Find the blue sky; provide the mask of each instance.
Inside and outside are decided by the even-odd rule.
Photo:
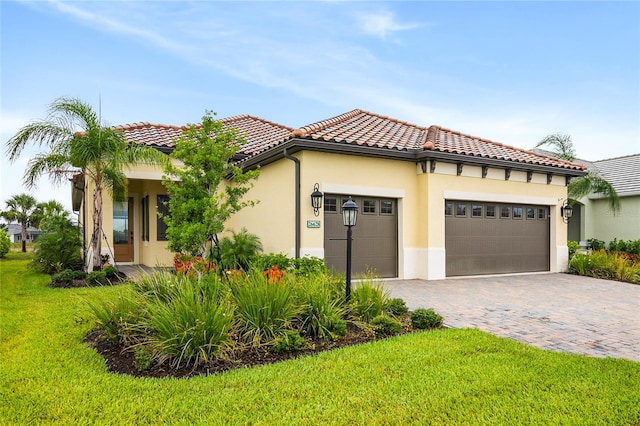
[[[122,2],[1,1],[1,47],[0,135],[4,152],[5,142],[23,125],[46,116],[47,105],[60,96],[77,97],[101,109],[104,122],[115,125],[144,121],[177,125],[198,122],[207,108],[222,117],[251,114],[296,128],[359,108],[424,126],[437,125],[526,149],[550,133],[570,133],[580,157],[593,160],[640,153],[640,2],[355,2],[339,1],[305,2]],[[25,164],[36,150],[30,149],[14,165],[1,158],[0,202],[26,190],[20,185]],[[40,202],[56,198],[70,208],[70,189],[52,187],[45,177],[33,193]]]

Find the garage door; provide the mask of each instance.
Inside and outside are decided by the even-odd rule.
[[[548,206],[534,205],[507,204],[465,201],[447,200],[445,204],[445,226],[446,276],[456,276],[543,271],[549,271],[549,210]]]
[[[352,254],[352,275],[357,275],[372,272],[381,277],[397,277],[397,203],[395,199],[369,197],[351,197],[358,204],[358,217],[356,226],[352,228],[353,233]],[[324,199],[324,238],[325,258],[330,269],[343,274],[346,269],[346,235],[347,229],[343,224],[341,206],[347,200],[348,196],[328,194]]]

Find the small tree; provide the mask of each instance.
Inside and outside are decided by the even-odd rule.
[[[203,256],[213,263],[220,264],[220,255],[218,234],[223,231],[226,221],[235,213],[245,207],[255,205],[254,201],[243,200],[243,197],[252,186],[252,181],[258,177],[259,170],[244,171],[233,163],[233,159],[245,141],[236,130],[227,127],[220,121],[214,118],[215,114],[207,111],[200,125],[191,125],[176,142],[176,148],[169,157],[173,160],[177,160],[183,164],[176,166],[170,163],[165,166],[165,175],[163,181],[170,197],[168,203],[169,215],[163,217],[167,226],[167,236],[170,250],[178,253]]]
[[[612,212],[616,215],[621,209],[619,196],[614,187],[594,170],[590,170],[585,176],[574,178],[571,180],[567,189],[569,198],[573,200],[577,200],[591,193],[595,193],[603,195],[607,201]],[[576,158],[576,152],[570,135],[564,135],[559,133],[546,136],[534,147],[538,148],[544,146],[551,148],[551,154],[556,158],[562,159],[573,162]]]
[[[9,235],[8,235],[6,226],[3,224],[1,225],[0,226],[0,258],[4,258],[6,255],[10,250],[11,245],[11,241]]]
[[[22,252],[26,252],[27,227],[32,226],[34,221],[38,216],[36,199],[32,196],[28,194],[18,194],[20,195],[15,195],[6,201],[7,209],[2,212],[2,217],[6,219],[9,222],[15,222],[21,225]]]

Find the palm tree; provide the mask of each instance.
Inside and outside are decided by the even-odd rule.
[[[32,225],[33,220],[36,213],[37,203],[35,198],[27,194],[18,194],[20,195],[15,195],[6,201],[7,209],[2,212],[1,216],[9,222],[18,222],[21,226],[22,253],[26,251],[27,228]]]
[[[32,218],[32,224],[34,227],[41,228],[42,223],[54,217],[60,216],[64,217],[68,217],[68,213],[65,209],[63,205],[59,202],[55,200],[50,200],[52,201],[38,203]]]
[[[590,170],[585,176],[571,179],[568,188],[568,196],[570,199],[577,200],[591,193],[595,193],[603,195],[607,201],[612,212],[616,215],[620,210],[620,202],[618,194],[611,184],[594,170]],[[559,133],[546,136],[535,147],[547,146],[552,149],[551,154],[557,158],[573,162],[576,157],[576,152],[571,139],[571,135],[564,135]]]
[[[122,170],[126,167],[138,163],[156,164],[164,161],[165,156],[158,151],[146,146],[128,144],[123,134],[112,127],[103,126],[100,118],[88,104],[73,98],[59,98],[50,105],[47,119],[33,122],[20,129],[7,143],[7,151],[10,161],[15,161],[29,141],[39,147],[46,147],[49,151],[38,154],[30,160],[24,176],[24,184],[29,188],[35,186],[36,179],[47,173],[54,184],[60,184],[81,170],[93,185],[94,189],[92,202],[93,210],[93,227],[91,239],[91,247],[93,251],[93,265],[100,265],[103,207],[103,191],[107,190],[115,200],[125,200],[127,180]]]

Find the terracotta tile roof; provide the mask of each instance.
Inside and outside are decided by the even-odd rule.
[[[413,150],[421,148],[427,133],[427,128],[357,109],[351,111],[333,118],[305,126],[292,132],[294,137],[336,142],[399,150]]]
[[[437,126],[427,128],[362,110],[357,109],[335,117],[305,126],[292,132],[292,136],[299,138],[325,141],[407,151],[421,151],[425,150],[510,161],[521,163],[557,167],[568,169],[583,170],[584,166],[522,149],[467,135]]]
[[[468,135],[438,126],[433,125],[429,128],[426,141],[423,146],[426,150],[445,152],[486,158],[512,161],[520,163],[559,167],[568,169],[581,170],[587,169],[584,165],[570,162],[542,154],[503,144],[489,140]]]
[[[250,115],[241,115],[220,120],[226,125],[238,130],[240,135],[246,139],[246,144],[242,145],[241,153],[250,156],[254,155],[274,146],[288,139],[294,129]],[[129,142],[144,144],[156,148],[173,149],[175,145],[174,140],[180,136],[189,126],[174,126],[142,122],[114,127],[122,131]]]

